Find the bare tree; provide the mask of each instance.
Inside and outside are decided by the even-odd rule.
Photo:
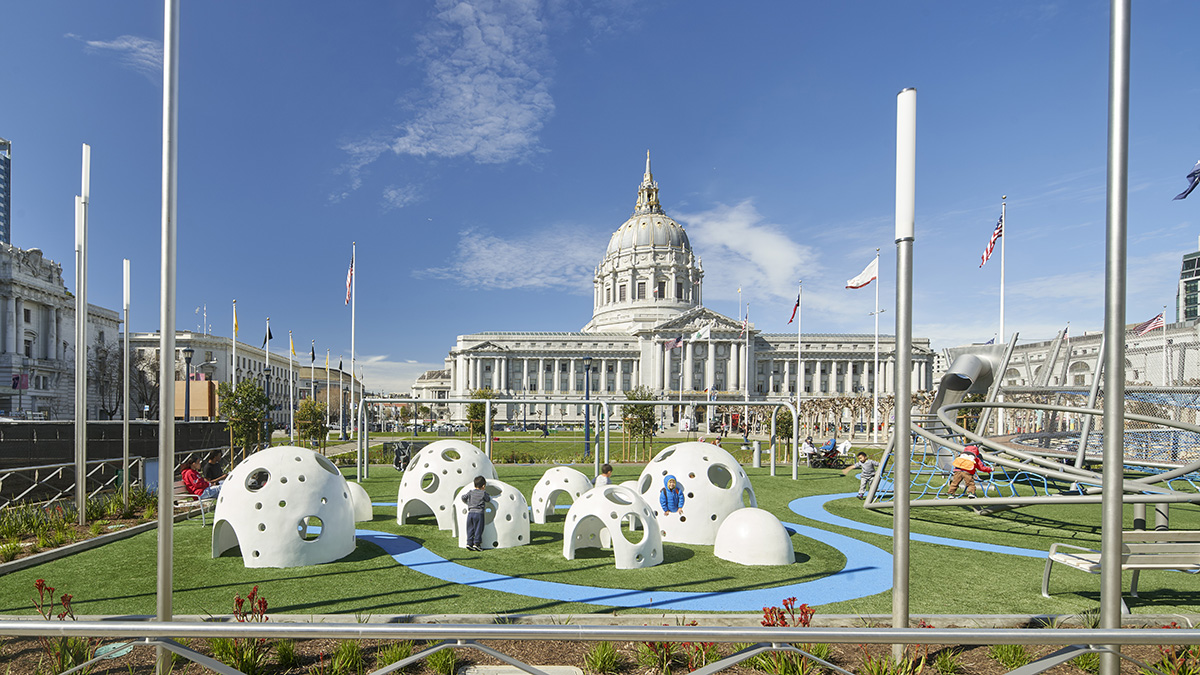
[[[147,418],[154,419],[158,417],[160,381],[159,356],[156,352],[147,350],[135,352],[131,359],[130,393],[131,397],[131,407],[133,414],[148,407]]]
[[[113,419],[122,408],[124,377],[124,362],[123,351],[119,342],[115,341],[105,343],[98,338],[88,353],[88,376],[95,389],[98,401],[98,412],[107,419]]]

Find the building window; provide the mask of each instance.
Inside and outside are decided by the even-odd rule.
[[[23,318],[25,323],[31,323],[31,308],[23,308]]]
[[[684,295],[683,290],[684,286],[682,282],[676,282],[675,299],[682,300]]]
[[[626,286],[623,284],[619,286],[618,299],[622,302],[626,300]]]
[[[32,340],[24,340],[24,356],[28,358],[32,358]]]
[[[606,287],[605,290],[605,303],[611,303],[611,287]]]
[[[665,297],[665,281],[658,281],[656,287],[656,293],[658,298],[661,299]]]
[[[645,300],[645,282],[638,282],[636,288],[637,300]]]
[[[98,340],[102,345],[105,341],[105,332],[103,331],[99,331],[98,336]]]

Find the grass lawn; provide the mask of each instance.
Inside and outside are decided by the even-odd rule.
[[[294,569],[245,569],[239,554],[210,558],[211,528],[187,521],[175,525],[174,613],[179,614],[228,614],[235,594],[244,594],[255,584],[268,597],[270,614],[611,613],[613,608],[545,600],[444,582],[399,565],[375,546],[361,541],[353,555],[335,563]],[[855,563],[828,544],[795,534],[796,564],[784,567],[744,567],[715,558],[710,547],[666,544],[664,564],[642,570],[615,570],[610,551],[591,553],[569,562],[562,557],[563,509],[546,526],[533,524],[530,546],[473,553],[459,548],[448,532],[438,531],[431,517],[402,527],[395,524],[395,507],[376,507],[374,520],[359,527],[406,535],[449,560],[487,571],[596,587],[698,591],[768,587],[826,576]],[[1043,560],[912,542],[911,611],[915,614],[1074,613],[1099,603],[1099,577],[1058,566],[1053,572],[1050,601],[1039,596]],[[151,532],[3,577],[0,587],[0,613],[30,614],[36,578],[73,595],[78,614],[154,614],[156,533]],[[983,517],[966,508],[913,508],[912,532],[1046,551],[1056,540],[1098,546],[1100,506],[1036,506]],[[791,512],[786,505],[797,497],[855,491],[858,479],[835,470],[801,468],[799,481],[791,481],[789,469],[772,478],[767,469],[747,468],[760,506],[784,520],[828,529],[891,550],[890,538],[810,521]],[[1196,612],[1200,607],[1200,575],[1146,571],[1141,578],[1141,599],[1127,598],[1134,613]],[[825,604],[820,597],[798,597],[823,613],[888,614],[891,610],[890,592],[849,601]],[[400,475],[389,466],[372,466],[372,477],[362,483],[374,501],[395,502]],[[855,498],[830,501],[829,512],[858,522],[891,528],[890,512],[867,512]],[[534,483],[550,465],[496,465],[501,479],[530,495]],[[1170,515],[1173,529],[1200,529],[1200,508],[1174,505]],[[617,465],[614,483],[639,477],[641,465]],[[1126,525],[1131,526],[1132,507],[1126,509]]]

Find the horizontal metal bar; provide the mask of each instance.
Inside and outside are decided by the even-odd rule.
[[[19,637],[52,636],[176,638],[248,637],[311,639],[520,640],[619,641],[763,642],[889,644],[1158,644],[1169,645],[1200,644],[1200,629],[1028,629],[830,628],[824,627],[764,629],[760,627],[450,624],[342,624],[282,623],[277,620],[266,623],[210,622],[64,621],[15,619],[0,619],[0,634]]]

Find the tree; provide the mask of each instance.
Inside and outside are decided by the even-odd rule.
[[[779,407],[775,419],[775,428],[776,438],[784,442],[790,453],[793,436],[793,417],[791,412],[788,408]]]
[[[227,382],[220,382],[218,390],[220,418],[226,421],[231,434],[231,446],[243,447],[243,453],[261,441],[264,419],[266,414],[267,398],[261,387],[252,380],[242,380],[235,387]]]
[[[654,406],[647,404],[627,404],[622,407],[622,413],[625,432],[630,438],[633,443],[641,442],[643,448],[647,448],[653,439],[656,420]],[[626,392],[626,400],[631,401],[649,401],[655,398],[652,390],[646,386],[639,386]]]
[[[399,421],[402,427],[407,427],[408,424],[411,418],[411,412],[409,406],[402,404],[399,408]]]
[[[468,405],[467,413],[469,429],[472,438],[477,434],[481,436],[485,435],[485,412],[486,404],[481,400],[476,400]],[[490,388],[476,389],[470,393],[470,399],[493,399],[498,397],[498,393]],[[494,418],[498,410],[494,405],[491,409],[491,417]]]
[[[140,411],[149,409],[145,416],[149,419],[158,418],[160,381],[159,357],[156,351],[146,350],[138,350],[132,355],[130,374],[131,412],[135,414]]]
[[[95,344],[89,349],[88,360],[88,378],[95,389],[98,401],[98,412],[106,418],[111,419],[121,410],[124,384],[124,364],[123,353],[120,343],[116,341],[106,343],[97,338]]]
[[[318,402],[313,399],[305,399],[300,404],[294,415],[298,434],[302,440],[319,442],[323,454],[328,433],[325,422],[326,406],[324,402]]]

